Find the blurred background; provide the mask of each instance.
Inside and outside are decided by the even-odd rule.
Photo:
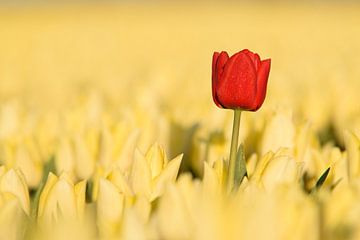
[[[232,54],[246,48],[258,53],[262,59],[271,58],[272,62],[267,95],[264,105],[257,113],[243,113],[242,137],[248,155],[268,151],[258,139],[264,127],[265,119],[280,109],[290,115],[294,122],[308,122],[322,144],[330,142],[343,149],[343,132],[346,128],[360,135],[360,43],[360,5],[355,1],[229,1],[225,2],[205,1],[194,2],[188,1],[64,1],[2,1],[0,5],[0,141],[10,145],[10,150],[2,149],[0,160],[9,166],[27,164],[17,149],[27,138],[34,139],[38,162],[44,162],[56,154],[63,138],[71,139],[76,135],[86,136],[86,143],[95,159],[99,151],[98,142],[105,129],[113,130],[120,122],[124,133],[123,142],[134,128],[140,132],[136,145],[144,152],[155,140],[163,146],[170,157],[185,152],[182,169],[191,171],[196,175],[201,175],[202,160],[213,156],[226,158],[232,119],[231,111],[218,109],[212,101],[211,92],[211,64],[213,52],[225,50]],[[214,144],[208,149],[210,142]]]

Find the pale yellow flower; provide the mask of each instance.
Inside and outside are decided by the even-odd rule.
[[[16,197],[25,213],[28,214],[30,213],[30,205],[29,194],[26,182],[24,177],[22,173],[19,169],[12,169],[6,170],[4,166],[0,166],[0,192],[2,193],[6,193],[11,194]]]
[[[349,181],[350,181],[355,178],[359,178],[360,176],[360,139],[354,134],[350,132],[345,132],[344,134],[345,144],[347,151],[347,173]]]
[[[180,177],[176,184],[169,184],[166,189],[166,191],[160,201],[158,209],[154,217],[156,222],[156,226],[158,230],[159,238],[170,239],[191,239],[194,235],[197,226],[194,218],[197,214],[196,210],[199,205],[200,196],[198,196],[200,192],[199,186],[194,186],[194,184],[189,176],[184,175]]]
[[[136,150],[131,171],[129,176],[122,171],[120,167],[114,169],[108,174],[106,178],[100,177],[95,182],[93,190],[96,194],[95,195],[97,210],[97,217],[100,234],[104,238],[126,235],[133,231],[128,221],[136,221],[143,229],[149,220],[151,212],[151,202],[162,195],[167,185],[174,182],[177,176],[181,160],[181,155],[170,161],[166,158],[164,150],[158,144],[154,144],[145,155],[141,154],[139,150]]]
[[[208,163],[204,162],[204,174],[203,179],[204,191],[208,194],[221,194],[225,192],[222,192],[224,186],[226,173],[225,170],[225,163],[223,160],[219,160],[215,162],[213,167],[211,167]]]
[[[166,156],[164,151],[158,144],[154,144],[148,151],[145,156],[138,150],[135,151],[134,160],[129,178],[129,183],[132,188],[133,192],[137,195],[142,195],[151,200],[153,200],[160,196],[163,192],[167,183],[175,181],[177,176],[182,158],[182,154],[169,161]]]
[[[56,152],[55,161],[55,165],[58,172],[67,172],[70,177],[75,178],[76,175],[75,170],[75,160],[74,151],[71,142],[68,138],[64,137],[60,139],[59,145]]]
[[[27,217],[22,206],[21,205],[17,196],[11,193],[7,192],[1,192],[0,195],[0,239],[5,239],[14,240],[23,238],[25,231],[26,227],[26,223]]]
[[[131,168],[134,151],[139,140],[140,132],[138,129],[133,129],[129,126],[129,122],[124,120],[114,124],[115,126],[110,129],[108,126],[103,126],[99,134],[97,154],[96,155],[97,163],[100,167],[106,171],[108,171],[114,168],[118,167],[124,172],[128,172]]]
[[[268,121],[265,128],[261,142],[261,148],[260,150],[261,154],[266,154],[269,150],[274,152],[281,148],[285,148],[286,147],[292,149],[295,143],[296,129],[294,122],[293,124],[292,114],[290,110],[281,109],[273,114]]]
[[[109,180],[105,179],[99,179],[99,187],[96,205],[97,207],[97,222],[100,233],[100,235],[104,238],[112,236],[119,234],[120,230],[119,230],[121,222],[125,201],[125,195],[113,184]]]
[[[74,185],[73,181],[69,177],[66,173],[61,174],[60,178],[51,173],[50,172],[48,178],[40,196],[38,210],[38,217],[39,221],[44,222],[52,222],[62,218],[77,219],[82,219],[85,205],[85,195],[86,181],[82,181]]]
[[[19,138],[11,139],[6,140],[2,145],[2,158],[5,160],[4,163],[7,167],[12,167],[19,168],[23,173],[26,179],[28,186],[32,188],[36,188],[39,184],[41,180],[42,174],[43,163],[39,154],[38,149],[35,145],[34,139],[28,138],[23,138]]]
[[[127,235],[134,230],[131,230],[134,226],[129,225],[128,221],[136,221],[138,226],[143,228],[149,219],[151,210],[151,204],[149,200],[143,196],[139,196],[135,197],[132,191],[119,170],[113,172],[105,179],[100,177],[96,203],[97,215],[97,223],[101,237],[105,239],[112,237]]]
[[[290,150],[285,148],[281,148],[275,153],[270,152],[265,155],[260,159],[255,168],[254,172],[252,176],[250,176],[250,181],[257,183],[260,187],[264,187],[265,189],[270,190],[274,189],[277,185],[282,184],[294,184],[300,179],[302,171],[302,164],[296,162]]]

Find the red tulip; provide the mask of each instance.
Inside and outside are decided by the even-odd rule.
[[[246,110],[251,111],[255,111],[259,109],[263,103],[265,98],[267,84],[270,68],[271,60],[268,59],[261,61],[259,55],[248,50],[244,49],[229,58],[227,52],[223,51],[220,53],[214,51],[212,66],[212,91],[213,99],[217,106],[221,108]]]

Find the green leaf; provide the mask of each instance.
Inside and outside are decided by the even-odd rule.
[[[36,219],[37,215],[38,206],[40,198],[41,193],[46,183],[49,173],[51,172],[55,173],[56,172],[55,165],[55,160],[54,156],[50,158],[50,159],[45,165],[43,169],[42,178],[42,179],[33,197],[31,207],[31,217],[34,219]]]
[[[42,175],[42,179],[38,187],[35,192],[31,195],[31,211],[29,216],[23,228],[24,230],[23,238],[21,238],[25,240],[29,239],[33,239],[33,235],[35,234],[36,230],[37,222],[36,224],[38,209],[38,207],[41,193],[46,183],[47,179],[48,176],[50,172],[56,172],[55,163],[55,159],[53,155],[46,163],[44,166]]]
[[[92,194],[94,190],[94,180],[90,179],[86,182],[86,190],[85,195],[86,203],[91,203],[93,200]]]
[[[247,174],[245,158],[244,149],[243,144],[240,144],[239,148],[238,148],[235,166],[234,182],[234,186],[233,191],[236,191],[242,183],[243,179]]]
[[[330,171],[330,166],[320,177],[317,181],[315,187],[314,185],[313,191],[319,190],[321,188],[325,181]]]

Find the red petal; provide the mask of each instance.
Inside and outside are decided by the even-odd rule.
[[[268,78],[270,70],[271,63],[271,59],[267,59],[262,61],[258,72],[257,81],[257,91],[256,96],[253,107],[252,111],[255,111],[259,109],[262,105],[265,99],[267,86]]]
[[[229,59],[229,57],[227,53],[228,52],[222,51],[217,59],[216,66],[216,75],[217,73],[216,77],[218,81],[219,81],[223,72],[225,64],[226,64]]]
[[[261,64],[261,62],[260,58],[258,54],[254,54],[253,62],[255,67],[256,71],[258,71]]]
[[[214,83],[216,74],[215,75],[216,71],[216,65],[219,54],[218,52],[214,52],[212,62],[212,83]]]
[[[218,101],[217,94],[217,89],[220,77],[223,71],[224,66],[229,58],[228,54],[224,51],[223,51],[219,54],[218,52],[214,52],[213,56],[212,69],[212,93],[213,99],[215,103],[217,106],[222,108],[223,107],[221,103]]]
[[[231,57],[226,63],[224,69],[217,87],[217,96],[222,105],[228,108],[240,108],[246,110],[251,109],[256,95],[256,73],[254,65],[251,59],[248,55],[243,52],[239,52]]]
[[[254,53],[248,50],[249,49],[245,49],[240,52],[242,52],[246,54],[252,61],[254,65],[256,71],[258,71],[261,61],[259,55],[256,53]]]

